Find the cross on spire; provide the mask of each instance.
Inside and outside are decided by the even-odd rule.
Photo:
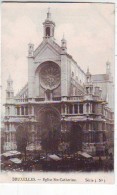
[[[48,7],[48,13],[50,13],[50,7]]]
[[[47,18],[47,19],[51,19],[51,17],[50,8],[48,6]]]

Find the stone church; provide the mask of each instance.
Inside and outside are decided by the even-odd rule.
[[[104,74],[91,75],[90,71],[84,72],[71,55],[67,53],[67,42],[63,36],[60,46],[55,41],[54,34],[55,28],[55,24],[51,18],[51,14],[48,10],[47,17],[43,24],[44,31],[43,40],[39,46],[35,49],[32,43],[29,44],[28,49],[28,82],[17,95],[14,95],[13,84],[11,77],[8,78],[7,83],[6,95],[5,112],[4,122],[5,126],[4,135],[4,150],[18,150],[19,146],[19,142],[23,144],[28,136],[28,141],[26,144],[27,149],[36,150],[40,150],[43,137],[44,136],[49,139],[50,132],[53,137],[53,148],[55,146],[56,150],[68,150],[72,152],[83,151],[95,156],[96,155],[103,155],[113,149],[114,137],[113,139],[114,123],[113,117],[114,115],[114,85],[110,68],[110,62],[105,63],[106,69],[106,73]]]

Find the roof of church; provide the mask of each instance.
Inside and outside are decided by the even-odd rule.
[[[99,81],[102,82],[107,81],[109,79],[109,75],[105,74],[95,74],[97,75],[92,75],[92,80],[95,82]]]
[[[53,41],[52,42],[50,41],[51,42],[46,41],[42,41],[36,49],[35,49],[34,53],[34,57],[36,57],[37,54],[38,56],[38,54],[42,49],[45,45],[46,44],[48,43],[49,44],[53,47],[55,48],[53,49],[56,49],[60,54],[61,52],[61,48],[59,44],[57,42]],[[75,58],[71,57],[73,56],[68,53],[65,54],[69,57],[69,58],[73,60],[73,61],[84,74],[85,74],[85,73],[74,59]]]
[[[26,85],[15,95],[16,100],[17,98],[21,98],[19,97],[24,94],[28,89],[28,83],[24,84]]]

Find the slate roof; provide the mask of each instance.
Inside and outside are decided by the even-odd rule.
[[[21,95],[23,95],[23,93],[26,93],[24,92],[28,90],[28,83],[26,83],[24,87],[15,95],[15,99],[20,98]]]
[[[109,79],[109,75],[105,74],[95,74],[97,75],[92,75],[92,78],[93,82],[99,82],[97,81],[101,82],[104,82],[108,80]]]

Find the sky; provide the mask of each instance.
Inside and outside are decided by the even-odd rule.
[[[28,51],[28,43],[34,43],[36,49],[43,39],[43,23],[46,18],[46,14],[49,6],[52,16],[52,20],[56,23],[55,32],[55,37],[56,41],[60,46],[63,33],[67,42],[67,50],[69,54],[73,56],[74,59],[80,66],[85,72],[88,66],[91,74],[98,74],[106,72],[106,62],[109,61],[111,62],[111,70],[114,75],[114,10],[114,4],[96,3],[78,3],[74,4],[52,3],[25,3],[2,3],[2,22],[1,26],[2,32],[2,37],[1,41],[2,45],[2,86],[2,91],[3,103],[5,98],[6,81],[10,73],[13,80],[14,84],[13,83],[15,94],[27,83],[28,79],[28,61],[27,57]]]

